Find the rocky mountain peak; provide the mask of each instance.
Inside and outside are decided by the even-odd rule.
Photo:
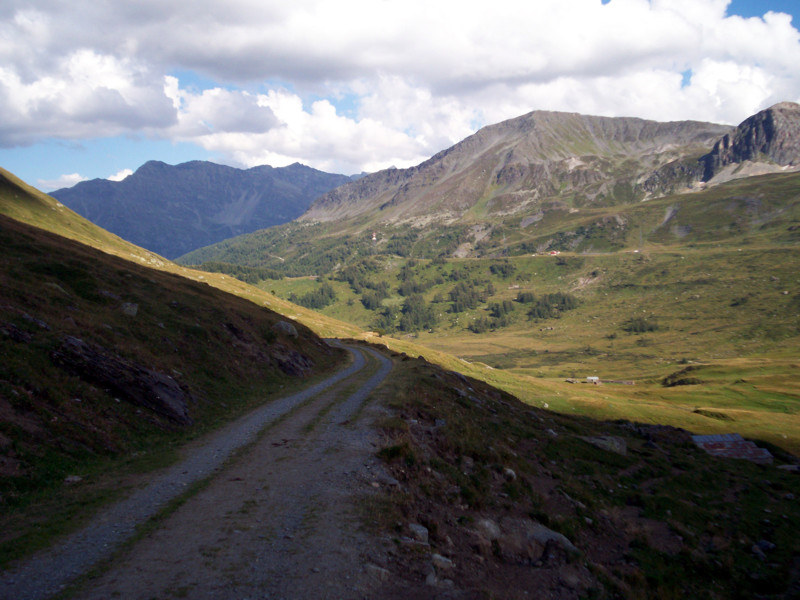
[[[800,105],[792,102],[781,102],[750,117],[741,123],[733,132],[722,137],[715,145],[712,151],[704,157],[705,167],[704,179],[708,181],[728,165],[747,161],[760,162],[770,162],[782,166],[800,166]]]
[[[424,227],[434,221],[445,222],[473,218],[475,214],[500,216],[535,211],[550,201],[568,197],[573,204],[580,206],[609,202],[611,197],[622,201],[665,191],[660,183],[642,191],[638,184],[660,167],[690,155],[694,160],[708,152],[720,137],[731,132],[731,126],[685,121],[664,123],[636,118],[591,116],[555,111],[534,111],[525,115],[487,126],[415,167],[381,171],[335,189],[320,197],[300,219],[305,221],[324,222],[352,219],[375,220],[386,223],[416,223]],[[703,168],[695,167],[698,178]]]

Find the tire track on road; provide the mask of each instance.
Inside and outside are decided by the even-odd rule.
[[[366,364],[365,356],[335,340],[332,344],[347,349],[355,359],[351,365],[328,378],[295,394],[270,402],[211,435],[203,446],[193,451],[188,457],[154,478],[147,486],[134,492],[127,498],[100,511],[89,525],[44,550],[0,573],[0,598],[11,600],[44,600],[64,590],[67,586],[111,554],[136,533],[136,528],[155,516],[171,501],[186,493],[189,487],[213,475],[239,449],[253,442],[264,428],[284,417],[326,390],[361,371]]]
[[[372,426],[372,413],[382,414],[380,407],[367,402],[370,395],[391,370],[391,361],[370,349],[360,349],[379,361],[378,369],[353,391],[347,382],[274,425],[205,488],[191,498],[121,557],[101,576],[88,582],[74,595],[81,600],[105,600],[112,597],[137,599],[183,597],[215,600],[361,598],[371,586],[364,566],[382,553],[381,542],[363,532],[358,515],[360,500],[377,491],[373,485],[380,480],[383,467],[375,455],[379,435]]]

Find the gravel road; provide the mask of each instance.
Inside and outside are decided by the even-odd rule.
[[[286,587],[295,575],[300,582],[323,572],[324,557],[303,556],[299,548],[289,549],[298,534],[323,513],[334,511],[338,524],[353,520],[353,482],[374,479],[376,475],[362,472],[360,479],[351,477],[355,472],[381,468],[373,461],[372,430],[361,417],[366,399],[391,370],[391,361],[371,349],[366,349],[381,365],[368,381],[342,401],[349,379],[367,364],[361,350],[348,349],[355,359],[349,367],[299,393],[269,403],[210,436],[203,445],[130,497],[102,511],[91,524],[53,547],[0,574],[0,599],[41,600],[53,596],[115,551],[140,526],[193,483],[213,475],[211,483],[165,519],[155,531],[138,541],[99,578],[86,582],[75,595],[84,598],[164,598],[173,597],[246,598],[245,587],[254,598],[291,597],[327,597],[308,590],[308,596]],[[324,526],[319,551],[340,556],[347,531]],[[259,431],[283,418],[230,465],[222,465],[238,449],[256,440]],[[335,597],[355,588],[346,580]],[[355,574],[362,569],[357,557],[350,556]],[[342,426],[353,418],[359,425]],[[253,571],[254,563],[264,567]]]

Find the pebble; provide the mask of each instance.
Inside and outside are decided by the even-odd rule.
[[[388,570],[371,563],[367,563],[365,566],[365,571],[372,577],[377,580],[382,582],[388,580],[391,574]]]
[[[756,546],[765,552],[773,550],[775,548],[775,544],[764,539],[757,541]]]

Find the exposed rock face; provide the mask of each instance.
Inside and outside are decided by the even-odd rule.
[[[261,166],[243,170],[204,161],[194,161],[173,166],[157,161],[149,161],[127,178],[119,182],[97,179],[80,183],[73,187],[54,191],[51,195],[94,223],[131,242],[171,259],[201,247],[235,236],[287,222],[299,216],[316,197],[351,180],[347,176],[326,173],[298,164],[280,168]]]
[[[722,137],[715,145],[712,151],[702,159],[704,166],[704,181],[710,180],[723,168],[728,165],[748,161],[770,161],[782,166],[800,166],[800,104],[784,102],[760,112],[741,123],[733,132]]]
[[[172,378],[138,364],[113,356],[107,349],[91,344],[72,336],[66,336],[58,349],[51,354],[53,362],[73,374],[89,382],[110,390],[114,395],[133,404],[147,408],[181,425],[192,424],[187,405],[195,399]]]

